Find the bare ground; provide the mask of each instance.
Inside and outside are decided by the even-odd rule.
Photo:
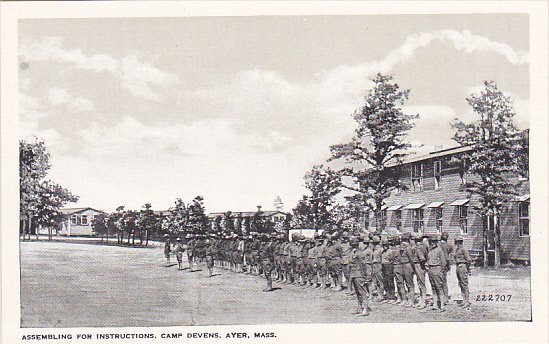
[[[263,278],[217,269],[215,277],[209,278],[203,266],[199,272],[177,271],[177,266],[166,267],[161,248],[136,248],[56,241],[52,242],[21,242],[21,327],[77,327],[166,326],[236,324],[394,322],[487,321],[531,321],[530,288],[530,267],[506,267],[499,270],[475,270],[470,278],[472,309],[468,311],[456,305],[454,301],[447,312],[413,309],[381,303],[373,303],[371,315],[367,317],[357,317],[349,313],[357,307],[355,299],[336,292],[275,284],[280,289],[269,293],[262,292],[265,282]],[[511,295],[510,301],[476,301],[477,295]],[[454,271],[449,274],[450,294],[456,299],[461,299]]]

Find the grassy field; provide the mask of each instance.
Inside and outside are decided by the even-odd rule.
[[[500,270],[475,270],[470,278],[472,304],[471,311],[464,310],[453,303],[447,312],[412,309],[374,302],[370,317],[357,317],[349,313],[357,307],[354,298],[326,290],[314,290],[293,286],[274,284],[281,289],[268,293],[261,292],[265,282],[262,278],[216,269],[215,277],[209,278],[204,267],[194,272],[178,271],[176,266],[166,267],[161,248],[136,248],[56,241],[52,242],[21,242],[21,327],[175,326],[184,325],[306,323],[469,321],[495,321],[530,320],[530,269],[526,267],[507,267]],[[509,301],[476,301],[477,295],[512,295]],[[453,270],[449,276],[450,295],[461,298]]]

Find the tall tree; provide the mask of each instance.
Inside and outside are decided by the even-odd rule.
[[[154,234],[156,227],[156,216],[152,208],[151,203],[145,203],[139,213],[136,220],[136,224],[140,234],[140,243],[143,243],[142,231],[144,231],[145,241],[145,246],[148,246],[148,242],[150,238],[151,234]]]
[[[231,211],[228,211],[223,214],[221,225],[223,232],[227,233],[227,234],[235,232],[235,228],[232,213]]]
[[[168,229],[172,236],[178,236],[187,230],[188,223],[189,217],[189,210],[181,198],[177,198],[173,207],[170,208],[167,215]]]
[[[101,210],[92,220],[92,230],[95,235],[99,235],[101,238],[102,243],[104,240],[104,238],[107,234],[109,230],[109,225],[108,223],[109,219],[109,215],[105,213]],[[107,240],[108,242],[108,238],[107,236]]]
[[[59,228],[64,218],[59,209],[70,202],[77,202],[78,196],[74,195],[66,189],[51,181],[45,179],[50,168],[49,160],[50,156],[44,142],[36,138],[35,142],[29,142],[22,140],[19,143],[20,202],[20,232],[24,239],[26,234],[30,240],[31,231],[37,234],[38,227],[48,228],[49,237],[51,240],[52,228]]]
[[[208,223],[209,223],[208,219],[204,205],[204,198],[201,196],[196,196],[193,200],[189,207],[189,212],[188,227],[191,231],[204,234],[208,227]]]
[[[357,109],[352,115],[357,124],[353,138],[350,142],[330,147],[332,154],[331,160],[343,159],[348,165],[340,171],[342,177],[350,178],[351,182],[344,185],[344,187],[356,193],[368,207],[374,211],[376,220],[376,231],[384,231],[384,224],[382,220],[382,209],[384,201],[395,187],[404,187],[398,179],[398,172],[392,167],[401,163],[411,145],[405,138],[414,125],[414,120],[420,116],[403,113],[401,107],[408,99],[411,90],[401,90],[398,84],[393,82],[393,76],[378,74],[372,79],[374,84],[364,98],[364,105]]]
[[[528,138],[514,125],[513,120],[516,115],[511,99],[498,90],[496,83],[492,81],[485,81],[483,90],[478,93],[471,94],[467,99],[468,103],[479,118],[471,123],[465,123],[457,119],[451,124],[455,130],[454,140],[464,146],[469,146],[473,149],[462,156],[468,167],[468,172],[478,177],[468,181],[465,190],[478,197],[478,206],[474,206],[476,210],[485,220],[484,231],[484,259],[487,264],[487,235],[489,227],[488,222],[493,221],[494,228],[495,266],[499,268],[501,261],[501,247],[499,219],[503,205],[516,196],[520,182],[517,176],[524,167],[524,163],[528,158],[523,156],[528,153]]]
[[[311,228],[318,229],[327,227],[331,224],[330,217],[330,211],[336,196],[340,192],[341,180],[339,174],[330,168],[322,165],[316,165],[304,177],[306,187],[311,194],[302,197],[298,204],[293,210],[292,222],[294,226],[301,228]]]

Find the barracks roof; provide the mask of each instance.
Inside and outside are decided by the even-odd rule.
[[[234,217],[241,215],[244,218],[254,217],[257,211],[250,211],[248,212],[231,212],[231,215]],[[260,217],[265,217],[272,216],[278,214],[286,215],[286,213],[281,211],[277,211],[276,210],[274,211],[261,211]],[[216,212],[208,214],[208,218],[212,219],[213,218],[217,218],[215,217],[219,216],[223,217],[225,213],[223,212]]]
[[[90,207],[81,207],[79,208],[65,208],[59,209],[59,213],[69,215],[82,212],[86,210],[92,210],[98,212],[100,211]]]

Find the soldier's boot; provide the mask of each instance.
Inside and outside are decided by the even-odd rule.
[[[273,290],[272,285],[273,281],[272,283],[272,276],[267,276],[267,287],[262,291],[268,292]]]
[[[341,282],[342,284],[341,277],[342,276],[334,276],[334,291],[341,291],[342,289]]]
[[[351,295],[352,293],[352,284],[350,278],[348,279],[346,279],[346,289],[345,293],[348,295]]]
[[[413,289],[408,292],[408,297],[407,295],[408,301],[407,306],[409,307],[413,307],[415,302],[415,296],[414,291]]]

